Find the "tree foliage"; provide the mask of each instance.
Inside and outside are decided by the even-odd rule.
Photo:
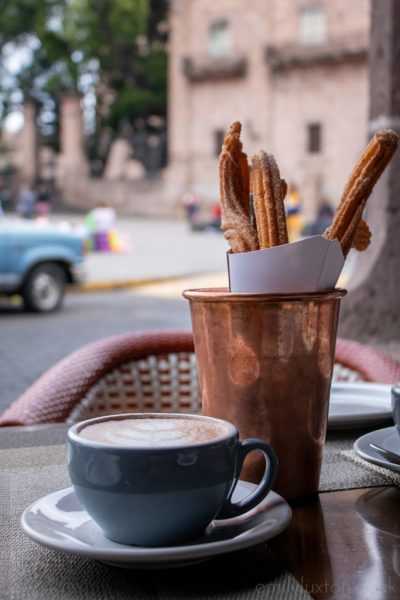
[[[32,96],[40,102],[44,133],[55,130],[51,118],[57,119],[56,107],[60,92],[72,91],[91,92],[96,96],[96,120],[97,136],[106,126],[117,132],[127,122],[134,126],[138,122],[146,122],[153,115],[164,117],[166,110],[166,82],[165,21],[167,6],[166,0],[1,0],[2,7],[0,71],[0,98],[3,106],[2,117],[20,100],[23,94]],[[22,54],[25,58],[15,69],[15,58]]]

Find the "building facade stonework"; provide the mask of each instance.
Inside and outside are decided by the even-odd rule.
[[[261,148],[275,155],[283,177],[300,189],[305,217],[311,219],[315,214],[319,202],[323,197],[334,206],[338,203],[347,177],[366,143],[368,124],[368,45],[370,22],[370,0],[183,0],[172,0],[170,4],[169,118],[168,125],[169,165],[167,169],[168,196],[177,198],[186,191],[195,191],[205,203],[218,200],[218,157],[224,133],[231,122],[238,120],[242,121],[244,149],[250,156]]]
[[[168,166],[149,176],[139,158],[132,155],[124,140],[114,140],[102,178],[91,177],[85,147],[80,96],[66,95],[60,103],[60,154],[56,155],[43,147],[38,154],[35,104],[25,102],[25,126],[14,143],[13,160],[23,179],[33,182],[38,175],[44,179],[53,179],[65,203],[90,209],[101,200],[111,203],[120,213],[170,217],[184,214],[182,199],[187,192],[195,193],[207,211],[219,198],[218,158],[226,130],[233,121],[240,120],[243,126],[242,141],[249,158],[261,148],[275,155],[282,177],[299,188],[304,219],[312,222],[322,199],[335,206],[339,201],[346,179],[366,143],[368,128],[368,55],[370,20],[370,0],[169,0],[168,142]]]

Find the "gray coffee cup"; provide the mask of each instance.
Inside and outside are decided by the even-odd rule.
[[[163,546],[183,543],[200,536],[214,518],[223,519],[238,516],[252,509],[266,497],[276,477],[278,465],[275,453],[266,442],[256,439],[239,440],[236,427],[226,421],[205,416],[178,414],[139,413],[100,417],[73,425],[68,432],[68,466],[70,478],[76,493],[87,512],[108,538],[119,543],[143,546]],[[193,425],[201,429],[215,426],[220,434],[213,438],[192,442],[178,442],[172,445],[143,445],[111,443],[82,437],[82,430],[90,425],[126,419],[137,421],[131,425],[137,429],[139,419],[162,419],[161,427],[166,419],[191,420],[183,426]],[[237,484],[245,457],[254,450],[261,451],[266,459],[265,472],[257,488],[247,498],[236,503],[232,501],[232,495]],[[141,421],[139,428],[150,423]],[[171,421],[164,425],[169,427]]]
[[[400,436],[400,382],[397,382],[392,386],[391,393],[392,412],[393,418],[398,433]]]

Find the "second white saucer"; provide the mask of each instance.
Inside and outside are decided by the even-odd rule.
[[[400,438],[395,427],[394,426],[381,429],[368,433],[357,439],[353,446],[355,452],[364,459],[372,463],[391,470],[400,473],[400,465],[390,461],[384,457],[371,447],[370,444],[372,443],[382,447],[385,449],[400,455]]]

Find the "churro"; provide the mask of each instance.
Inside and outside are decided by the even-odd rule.
[[[256,155],[252,158],[251,179],[251,187],[253,198],[253,208],[260,248],[266,248],[270,247],[270,240],[268,222],[268,217],[264,200],[265,195],[264,190],[264,184],[262,176],[260,176],[261,170],[261,163],[258,156]]]
[[[287,190],[286,182],[280,178],[279,169],[273,156],[262,151],[253,156],[251,174],[254,205],[254,211],[260,248],[266,248],[283,244],[288,243],[288,236],[287,232],[285,211],[283,201],[284,195]]]
[[[231,126],[225,138],[220,158],[220,183],[221,211],[222,215],[221,226],[233,252],[244,252],[259,249],[257,232],[250,218],[249,181],[249,170],[246,156],[242,151],[242,145],[240,141],[241,124],[235,121]]]
[[[240,139],[241,125],[238,121],[231,125],[225,138],[220,158],[220,182],[222,222],[221,226],[233,252],[246,252],[288,243],[288,237],[284,201],[287,191],[286,181],[280,178],[279,169],[273,156],[262,151],[254,155],[250,167]],[[365,250],[370,243],[371,233],[367,223],[361,218],[367,201],[376,183],[394,154],[398,144],[398,135],[390,130],[380,130],[375,134],[354,168],[347,183],[332,223],[324,232],[324,237],[330,240],[337,239],[345,257],[352,247],[359,251]],[[251,215],[250,198],[250,190],[253,196],[254,223]]]
[[[380,130],[373,137],[353,170],[343,193],[341,201],[336,211],[332,225],[323,234],[326,239],[338,239],[345,257],[352,246],[365,205],[374,187],[396,150],[398,143],[398,137],[396,133],[390,130]]]
[[[370,245],[371,239],[372,234],[367,223],[364,219],[361,219],[359,223],[353,240],[352,247],[356,250],[360,252],[365,250]]]
[[[240,156],[241,178],[242,176],[243,193],[241,197],[243,210],[246,216],[250,218],[250,174],[247,156],[244,152],[241,152]]]

